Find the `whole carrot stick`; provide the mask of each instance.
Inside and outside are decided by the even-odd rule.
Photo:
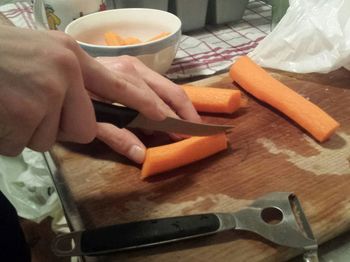
[[[339,127],[339,123],[317,106],[269,75],[266,71],[256,64],[247,56],[242,56],[230,67],[230,77],[244,89],[260,100],[264,101],[282,112],[297,123],[311,134],[316,139],[321,142],[327,140],[335,131]]]
[[[238,90],[219,88],[206,87],[198,86],[182,85],[183,89],[193,104],[196,110],[200,112],[225,113],[232,113],[239,109],[242,103],[241,96],[241,92]]]
[[[146,149],[146,155],[141,172],[141,178],[143,179],[153,175],[180,167],[207,157],[227,148],[227,140],[225,134],[217,134],[217,135],[201,137],[193,137],[171,144]]]

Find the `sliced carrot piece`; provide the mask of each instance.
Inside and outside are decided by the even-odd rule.
[[[160,39],[169,35],[171,33],[167,32],[161,32],[161,33],[149,39],[147,42],[154,41]]]
[[[124,39],[124,45],[132,45],[141,43],[141,40],[139,38],[133,37],[128,37]]]
[[[142,179],[159,173],[177,168],[207,157],[227,148],[227,140],[225,134],[221,133],[213,136],[195,137],[191,137],[181,141],[171,144],[146,149],[146,155],[141,172],[141,177]]]
[[[321,142],[325,141],[333,134],[340,124],[320,108],[268,74],[266,71],[256,64],[247,56],[242,56],[230,67],[230,77],[244,89],[252,95],[274,107],[282,112],[297,123],[311,134],[316,139]]]
[[[117,46],[124,45],[125,43],[123,38],[117,34],[113,32],[106,32],[104,35],[105,41],[108,46]]]
[[[232,113],[236,111],[243,103],[241,100],[241,92],[238,90],[227,89],[221,88],[217,88],[198,86],[182,85],[183,89],[193,104],[196,110],[200,112],[226,113]]]

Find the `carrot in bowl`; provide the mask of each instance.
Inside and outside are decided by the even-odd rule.
[[[227,140],[225,134],[221,133],[213,136],[191,137],[181,141],[171,144],[146,149],[146,155],[141,172],[141,178],[144,179],[147,177],[180,167],[207,157],[227,148]]]
[[[297,123],[311,134],[316,139],[320,142],[327,140],[335,131],[339,127],[339,123],[317,106],[271,76],[262,68],[256,64],[247,56],[242,56],[230,67],[230,77],[244,89],[260,100],[265,102],[282,112]]]
[[[196,110],[200,112],[225,113],[232,113],[236,111],[243,103],[241,99],[241,92],[238,90],[226,89],[222,88],[204,87],[197,86],[183,85],[182,87],[185,92],[193,104]]]
[[[124,45],[125,43],[124,39],[119,35],[113,32],[105,32],[104,35],[105,41],[108,46],[117,46]]]
[[[161,32],[161,33],[153,37],[146,41],[148,42],[157,40],[167,36],[171,33],[168,32]]]
[[[124,39],[124,45],[132,45],[142,43],[140,39],[136,37],[128,37]]]

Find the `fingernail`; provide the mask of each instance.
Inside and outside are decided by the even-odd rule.
[[[145,149],[140,147],[141,146],[133,145],[130,149],[128,153],[129,158],[137,163],[143,163],[145,156]]]

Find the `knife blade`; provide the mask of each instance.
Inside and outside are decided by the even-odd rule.
[[[94,100],[92,100],[97,122],[104,122],[113,124],[120,128],[138,128],[166,132],[199,136],[205,136],[225,132],[234,127],[230,125],[220,125],[197,123],[181,119],[169,117],[162,121],[153,121],[137,111],[127,107],[110,104]]]

